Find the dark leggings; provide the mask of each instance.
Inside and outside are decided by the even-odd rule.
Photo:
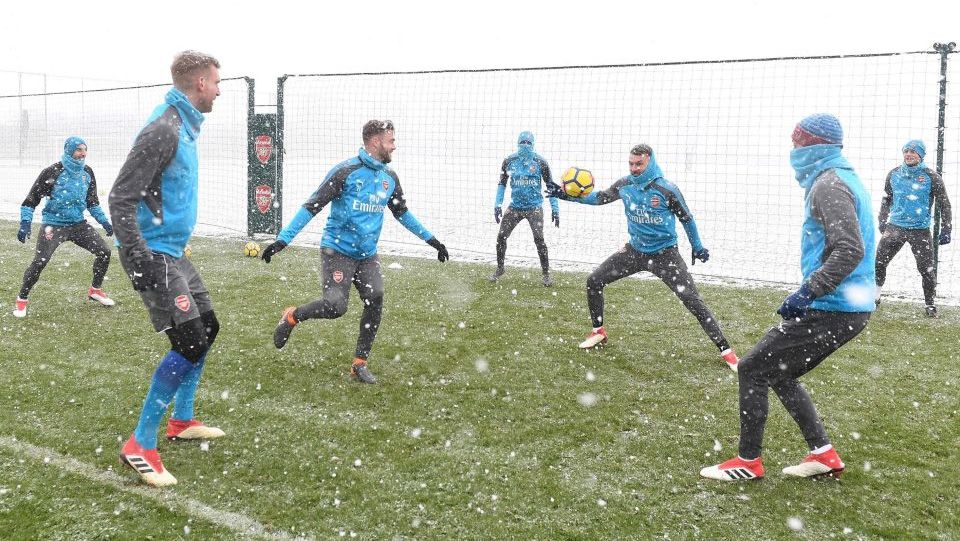
[[[96,288],[100,288],[109,266],[110,258],[110,249],[100,235],[86,222],[68,226],[60,226],[42,225],[38,233],[35,257],[24,273],[22,285],[18,298],[27,299],[30,292],[39,279],[40,275],[56,250],[64,242],[69,241],[94,254],[93,277],[91,285]]]
[[[905,229],[888,224],[878,244],[875,263],[876,282],[878,286],[882,286],[885,282],[887,266],[901,249],[905,243],[909,243],[915,259],[917,268],[921,276],[924,296],[927,305],[933,305],[936,291],[936,276],[933,264],[932,239],[929,229]]]
[[[823,424],[809,395],[797,379],[813,369],[831,354],[856,336],[865,328],[870,316],[870,312],[856,313],[810,310],[804,318],[784,320],[767,332],[756,345],[740,360],[738,368],[739,386],[740,433],[739,454],[742,458],[752,459],[760,456],[765,425],[768,413],[768,389],[772,388],[800,428],[807,443],[811,450],[830,443]]]
[[[498,269],[503,269],[507,245],[507,240],[520,221],[526,219],[530,226],[537,250],[543,274],[549,273],[549,261],[548,252],[544,236],[544,221],[542,207],[531,210],[518,210],[509,207],[501,220],[499,231],[497,236],[496,249],[497,265]]]
[[[360,321],[360,327],[355,356],[367,360],[381,322],[384,291],[383,278],[378,255],[362,260],[353,259],[328,248],[324,248],[321,255],[321,275],[324,297],[296,308],[294,316],[298,321],[317,318],[324,319],[337,319],[347,312],[350,285],[353,284],[357,290],[364,306]]]
[[[701,297],[676,246],[671,247],[653,254],[645,254],[638,251],[628,244],[623,248],[606,259],[587,279],[587,290],[588,304],[594,328],[603,326],[604,299],[603,290],[606,285],[641,271],[649,271],[663,281],[674,293],[688,310],[694,315],[709,338],[722,351],[729,347],[718,322]]]

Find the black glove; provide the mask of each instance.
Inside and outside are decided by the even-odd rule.
[[[878,228],[880,233],[883,234],[886,228],[887,223],[882,222],[878,224]]]
[[[560,219],[559,212],[554,211],[551,215],[551,219],[555,226],[559,228],[560,226]]]
[[[494,214],[495,222],[499,224],[501,220],[502,214],[502,209],[500,206],[496,206],[494,210]]]
[[[128,261],[127,272],[135,290],[141,292],[155,289],[160,285],[166,283],[166,266],[161,255],[156,255],[148,252],[147,256],[136,259],[132,259]]]
[[[26,239],[30,238],[31,234],[31,220],[22,220],[17,234],[17,238],[19,242],[24,243],[26,242]]]
[[[941,231],[939,235],[938,244],[943,245],[949,244],[951,240],[951,231]]]
[[[105,231],[105,232],[108,237],[112,236],[114,231],[112,226],[110,222],[109,221],[105,221],[101,223],[101,224]]]
[[[433,237],[426,242],[433,247],[438,251],[438,260],[441,262],[446,262],[449,258],[449,254],[445,246],[436,239],[436,237]]]
[[[698,251],[692,249],[692,261],[691,265],[695,265],[696,260],[701,260],[699,261],[706,263],[709,259],[709,252],[706,248],[702,248]]]
[[[272,257],[278,253],[282,250],[287,246],[286,241],[278,240],[266,247],[261,257],[266,263],[270,263]]]
[[[548,197],[555,197],[564,200],[569,200],[572,198],[566,194],[560,185],[550,181],[545,182],[545,195]]]

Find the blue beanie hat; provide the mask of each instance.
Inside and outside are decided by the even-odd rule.
[[[86,145],[86,143],[83,139],[78,136],[70,136],[65,142],[64,147],[64,151],[67,156],[72,156],[77,147],[81,145]]]
[[[925,156],[926,150],[925,145],[922,140],[910,140],[903,146],[902,151],[905,152],[908,150],[912,150],[918,154],[921,160],[923,160]]]
[[[839,121],[835,116],[825,113],[818,113],[806,117],[800,121],[797,127],[801,130],[812,136],[819,141],[810,144],[831,144],[840,145],[843,141],[843,131]]]
[[[518,139],[518,144],[522,144],[527,143],[533,145],[535,141],[535,138],[533,133],[529,131],[524,131],[519,134]]]

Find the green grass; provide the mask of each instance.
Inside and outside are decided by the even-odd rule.
[[[274,350],[270,336],[282,308],[319,297],[317,251],[290,247],[270,265],[241,256],[241,241],[196,239],[193,257],[211,291],[222,327],[198,393],[198,417],[224,428],[229,436],[208,445],[159,443],[164,462],[181,482],[156,500],[139,491],[136,475],[117,466],[118,443],[132,432],[153,370],[169,346],[164,336],[153,334],[145,311],[114,258],[105,287],[119,305],[107,310],[84,300],[93,258],[71,244],[60,248],[32,294],[29,317],[20,321],[9,314],[32,250],[15,242],[15,224],[0,221],[1,325],[6,338],[0,373],[0,438],[12,438],[123,476],[120,483],[98,482],[11,445],[0,445],[0,537],[18,539],[155,538],[235,538],[238,532],[170,502],[192,499],[219,511],[243,514],[273,533],[318,538],[407,539],[825,539],[950,539],[960,537],[960,421],[958,417],[958,311],[946,306],[940,320],[923,319],[920,305],[885,303],[863,333],[804,379],[848,468],[842,482],[786,479],[778,471],[807,453],[799,430],[773,396],[765,441],[766,480],[741,485],[701,481],[698,469],[734,455],[738,440],[737,383],[693,318],[658,280],[625,280],[607,288],[609,343],[602,351],[580,352],[575,346],[589,328],[582,274],[557,274],[555,288],[542,288],[538,272],[512,269],[498,285],[486,282],[490,266],[383,257],[386,291],[383,323],[369,363],[381,384],[357,385],[347,378],[358,329],[360,302],[353,293],[347,315],[336,321],[309,321],[295,330],[285,350]],[[700,287],[738,352],[745,353],[773,322],[783,290]],[[789,528],[792,517],[803,522],[800,530]]]

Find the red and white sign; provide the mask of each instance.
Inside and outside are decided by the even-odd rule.
[[[257,159],[265,166],[269,161],[273,152],[273,139],[267,135],[258,135],[254,140],[255,152]]]
[[[258,209],[262,214],[266,214],[270,209],[274,195],[270,186],[263,184],[255,187],[255,202]]]
[[[332,276],[335,283],[341,283],[344,277],[343,272],[339,270],[337,270],[333,272]]]
[[[180,295],[175,298],[175,304],[177,308],[184,312],[188,311],[191,305],[189,296],[185,295]]]

